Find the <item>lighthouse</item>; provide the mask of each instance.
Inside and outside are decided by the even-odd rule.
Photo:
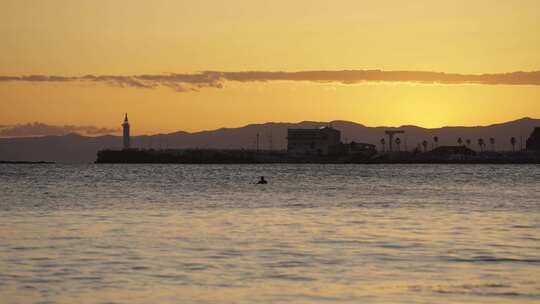
[[[126,112],[124,122],[122,123],[123,133],[123,149],[125,150],[130,148],[130,127],[127,114]]]

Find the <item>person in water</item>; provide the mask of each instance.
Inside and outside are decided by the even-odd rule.
[[[267,182],[264,177],[265,176],[261,176],[259,182],[258,180],[257,184],[267,184]]]

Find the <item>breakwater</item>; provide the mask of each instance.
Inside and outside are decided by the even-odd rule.
[[[477,153],[470,155],[404,152],[388,153],[369,153],[322,155],[298,155],[290,154],[285,151],[228,150],[208,149],[196,149],[178,150],[128,149],[126,150],[103,150],[98,152],[96,163],[171,163],[200,164],[248,164],[271,163],[352,163],[376,164],[395,163],[427,164],[431,163],[468,164],[540,164],[540,152],[489,152]]]

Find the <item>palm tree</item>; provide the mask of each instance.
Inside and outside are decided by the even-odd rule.
[[[478,144],[480,147],[480,151],[483,152],[483,148],[485,144],[483,139],[481,138],[478,139]]]
[[[398,152],[400,151],[400,145],[401,141],[400,138],[396,138],[395,141],[395,142],[397,146]]]
[[[438,145],[438,143],[439,139],[438,136],[434,136],[433,139],[435,147],[439,146]]]
[[[490,140],[489,141],[491,145],[492,149],[492,151],[495,151],[495,146],[494,148],[495,143],[495,139],[492,137],[488,139]]]
[[[471,140],[470,139],[466,139],[466,141],[465,141],[467,146],[470,146],[471,144]]]
[[[461,137],[460,136],[457,140],[458,145],[461,146],[463,142],[463,141]]]
[[[428,141],[426,140],[425,139],[422,143],[423,149],[424,147],[424,152],[427,152]]]
[[[380,142],[382,146],[382,151],[385,152],[385,140],[386,139],[382,138],[381,137]]]
[[[510,140],[511,146],[512,144],[512,148],[513,150],[511,151],[515,152],[516,137],[515,139],[515,137],[511,137]]]

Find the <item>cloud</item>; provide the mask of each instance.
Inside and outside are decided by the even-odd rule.
[[[237,72],[207,71],[195,73],[144,74],[140,75],[95,75],[73,76],[43,75],[9,76],[0,76],[0,82],[88,82],[103,83],[120,87],[126,87],[152,89],[160,86],[171,88],[179,92],[194,91],[204,88],[223,88],[226,82],[260,82],[283,81],[350,84],[395,82],[402,83],[459,85],[464,84],[489,85],[540,85],[540,71],[485,74],[464,74],[422,71],[394,71],[372,70],[349,70],[327,71],[314,71],[282,72],[276,71],[241,71]]]
[[[290,72],[229,72],[223,73],[225,79],[235,81],[274,81],[278,80],[293,81],[306,81],[327,83],[328,82],[333,82],[345,84],[353,84],[369,82],[401,82],[431,84],[473,84],[494,85],[498,84],[515,85],[540,85],[540,71],[530,72],[518,72],[494,74],[453,74],[437,72],[413,71],[393,71],[371,70],[343,70],[341,71],[312,71]]]
[[[103,128],[92,126],[77,126],[73,125],[57,126],[36,122],[32,123],[0,126],[0,137],[21,137],[38,136],[59,135],[63,135],[71,133],[76,133],[84,135],[101,135],[113,133],[120,129],[115,129]]]

